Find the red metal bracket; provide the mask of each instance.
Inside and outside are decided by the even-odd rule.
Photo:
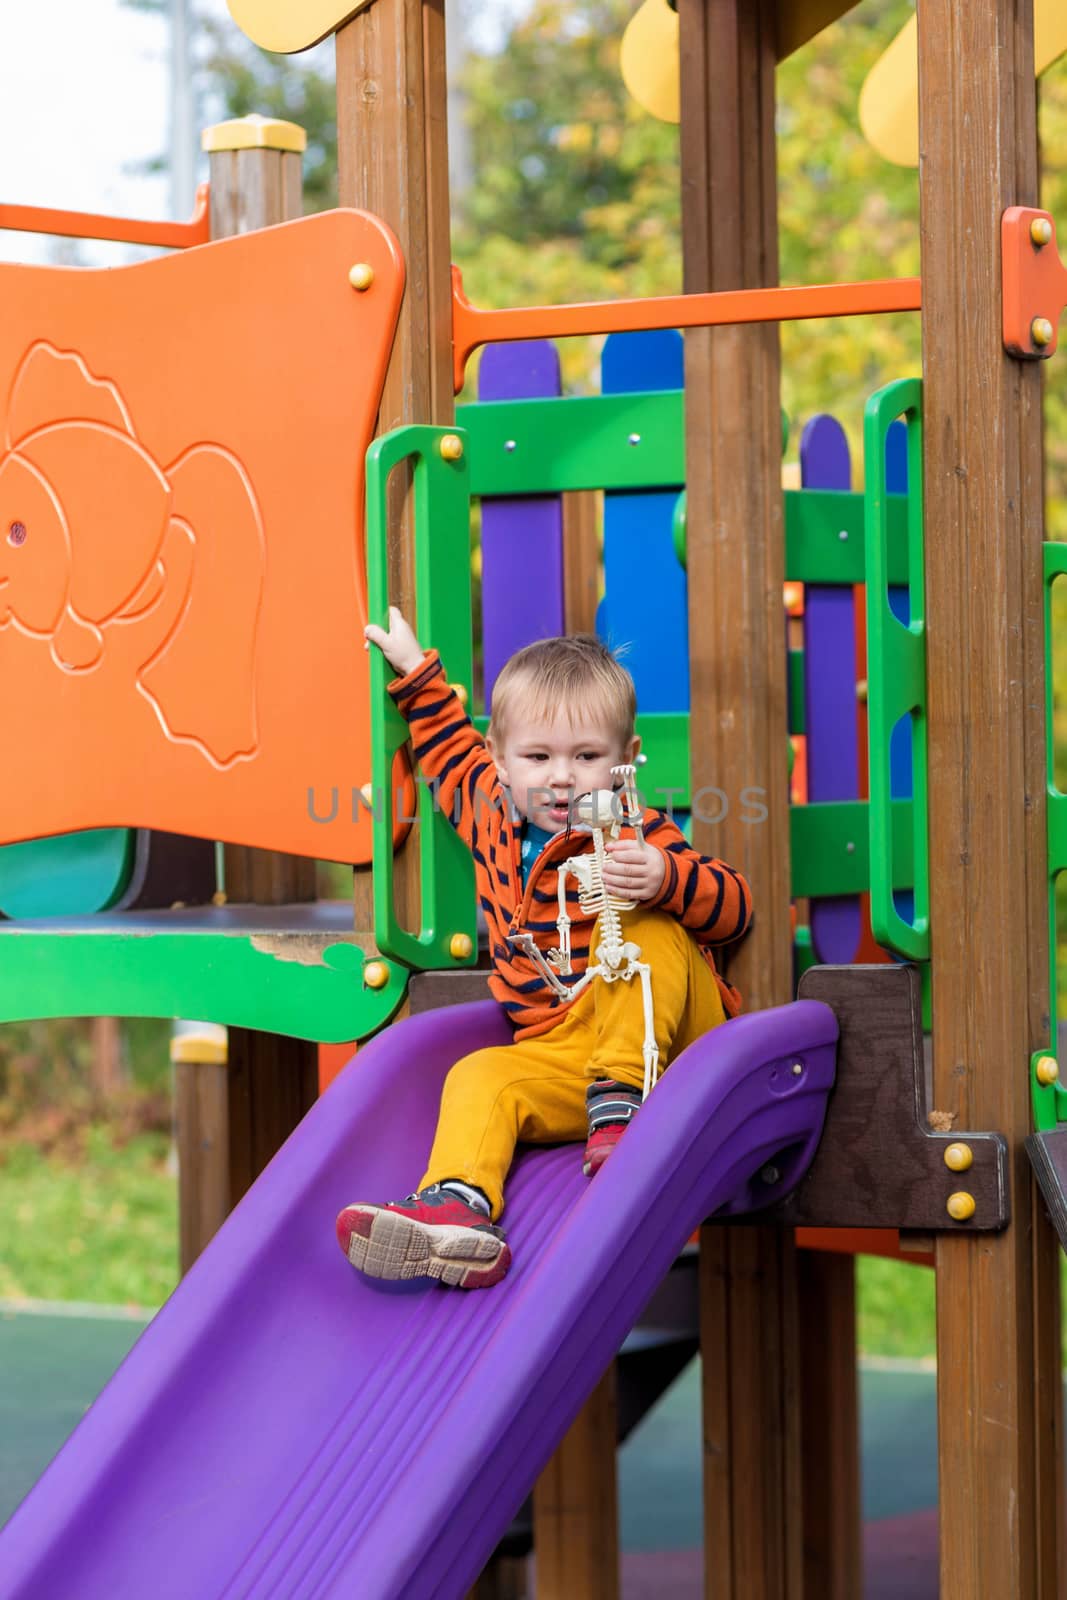
[[[1048,359],[1057,349],[1059,320],[1067,303],[1067,271],[1057,249],[1055,222],[1047,212],[1028,207],[1016,206],[1005,210],[1002,220],[1003,343],[1009,354],[1022,359]]]

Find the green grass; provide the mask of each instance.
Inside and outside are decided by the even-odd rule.
[[[920,1265],[877,1257],[860,1257],[857,1263],[857,1344],[861,1354],[916,1359],[933,1357],[936,1350],[935,1312],[935,1276],[932,1270]]]
[[[174,1288],[178,1277],[177,1183],[167,1170],[168,1138],[160,1133],[141,1134],[117,1148],[102,1127],[89,1128],[84,1158],[77,1165],[45,1157],[28,1143],[12,1143],[0,1162],[0,1214],[7,1220],[0,1243],[0,1299],[25,1298],[158,1307]]]

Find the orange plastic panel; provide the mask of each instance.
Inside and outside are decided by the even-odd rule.
[[[363,533],[364,457],[373,433],[403,287],[403,266],[395,239],[378,219],[339,210],[110,272],[0,265],[0,738],[4,775],[0,799],[0,843],[105,825],[145,826],[344,861],[370,859],[370,820],[357,791],[371,779]],[[374,281],[361,292],[348,279],[354,263],[369,263]]]

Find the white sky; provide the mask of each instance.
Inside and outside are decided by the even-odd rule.
[[[166,45],[168,34],[166,18],[133,10],[113,0],[0,0],[0,202],[30,204],[155,219],[169,215],[167,177],[138,173],[137,166],[165,151],[168,134]],[[483,49],[499,42],[495,27],[523,6],[523,0],[469,0],[462,6],[472,32]],[[0,260],[54,260],[56,245],[35,235],[0,232]],[[123,246],[78,242],[76,260],[93,265],[117,264],[145,253]],[[196,7],[226,17],[225,0],[193,0]]]
[[[0,201],[155,218],[167,216],[167,176],[140,176],[128,169],[164,151],[167,134],[166,24],[162,18],[127,9],[116,0],[57,0],[29,5],[0,0]],[[46,259],[46,245],[35,236],[0,232],[0,259]],[[125,259],[127,252],[89,244],[78,248],[86,262]]]

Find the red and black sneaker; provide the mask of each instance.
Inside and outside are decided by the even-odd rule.
[[[369,1276],[391,1281],[427,1277],[461,1288],[485,1288],[496,1284],[506,1275],[511,1263],[511,1253],[502,1230],[492,1224],[482,1212],[435,1184],[397,1204],[353,1204],[343,1209],[336,1220],[337,1239],[350,1264]]]
[[[583,1163],[583,1173],[587,1176],[593,1176],[609,1157],[627,1129],[629,1123],[611,1123],[595,1128],[589,1135],[585,1149]]]

